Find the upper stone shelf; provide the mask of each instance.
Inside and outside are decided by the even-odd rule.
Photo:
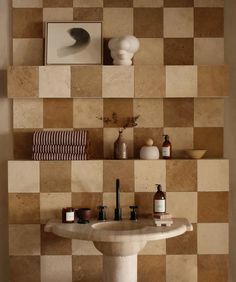
[[[8,97],[11,98],[157,98],[204,97],[223,97],[228,95],[228,86],[229,74],[228,67],[223,65],[217,66],[173,66],[153,65],[131,66],[110,66],[92,65],[69,66],[13,66],[8,68]]]

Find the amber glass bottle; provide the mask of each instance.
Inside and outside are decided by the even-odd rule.
[[[163,135],[164,137],[164,141],[162,145],[162,158],[165,159],[171,159],[172,155],[172,146],[168,135]]]
[[[165,194],[162,190],[162,188],[160,184],[156,184],[157,190],[157,191],[154,196],[153,201],[153,210],[154,214],[158,214],[165,213],[166,211],[166,199]]]

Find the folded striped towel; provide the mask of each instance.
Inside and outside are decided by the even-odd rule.
[[[33,153],[32,157],[34,161],[35,160],[39,161],[42,160],[48,161],[51,160],[87,160],[88,158],[87,154],[62,154],[44,153]]]
[[[88,153],[88,146],[84,146],[66,145],[33,145],[33,153],[44,153],[63,154],[83,154]]]

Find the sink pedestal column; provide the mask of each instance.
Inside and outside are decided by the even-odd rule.
[[[111,256],[103,255],[103,282],[137,282],[137,255],[123,256]]]

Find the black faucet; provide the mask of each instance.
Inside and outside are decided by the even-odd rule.
[[[118,221],[121,220],[122,220],[122,211],[120,207],[120,180],[118,179],[116,179],[116,207],[114,211],[114,220]]]

